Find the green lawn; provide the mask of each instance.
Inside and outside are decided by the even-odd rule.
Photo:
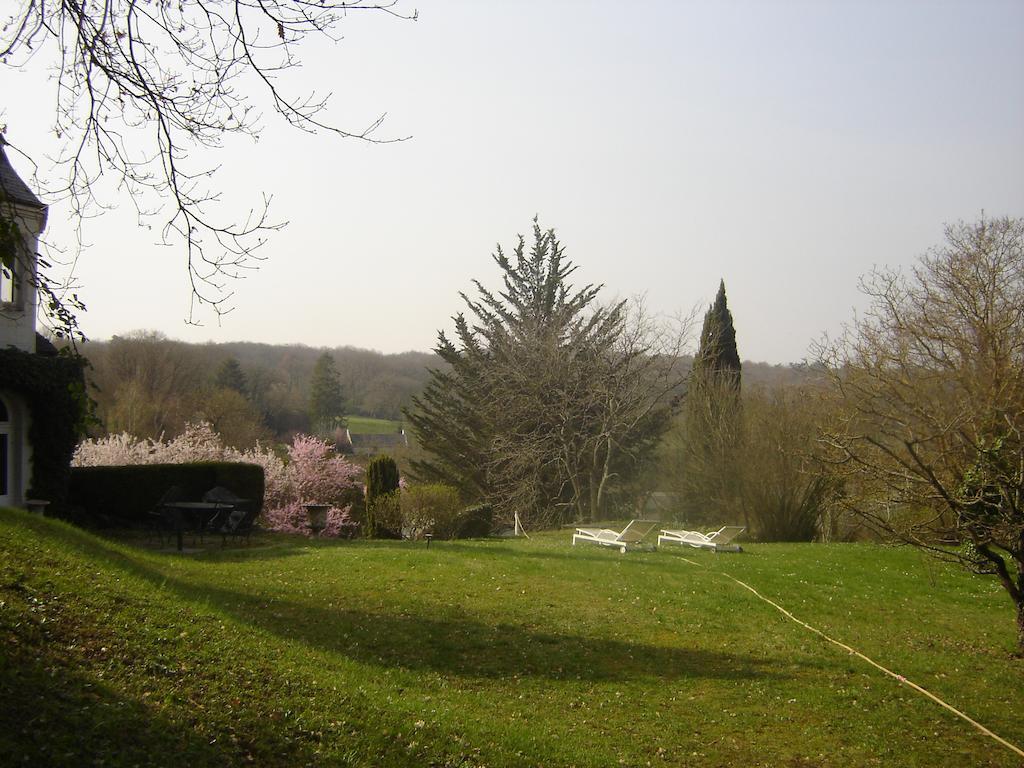
[[[1024,664],[1009,657],[1014,643],[1011,605],[995,584],[925,560],[917,552],[864,545],[751,545],[743,556],[685,552],[697,566],[672,553],[627,553],[570,545],[567,532],[522,540],[449,543],[335,542],[263,537],[251,546],[187,556],[154,552],[20,513],[2,511],[0,526],[0,762],[12,765],[136,765],[549,766],[1019,766],[1022,760],[923,697],[804,630],[720,574],[734,574],[810,622],[936,693],[1014,743],[1024,743]]]
[[[401,421],[388,420],[357,416],[349,416],[345,419],[351,434],[387,434],[400,432],[403,426]]]

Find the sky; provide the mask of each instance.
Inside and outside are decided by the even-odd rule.
[[[245,211],[272,195],[272,215],[289,223],[264,247],[259,268],[233,284],[229,315],[198,314],[201,326],[188,325],[189,289],[183,250],[159,245],[159,219],[142,226],[128,200],[86,224],[88,246],[75,263],[74,278],[88,309],[79,320],[87,336],[99,339],[147,328],[190,341],[251,341],[373,348],[385,352],[431,349],[475,279],[496,287],[495,245],[512,249],[518,233],[529,234],[534,216],[557,231],[581,283],[603,284],[606,300],[643,296],[649,310],[669,316],[706,308],[724,279],[742,359],[787,364],[805,359],[813,341],[840,329],[864,305],[857,279],[878,265],[905,267],[943,239],[944,223],[1024,212],[1024,2],[805,2],[537,0],[402,0],[398,8],[419,13],[414,23],[378,14],[352,14],[342,22],[340,43],[310,39],[301,50],[303,65],[281,81],[294,92],[332,93],[327,119],[344,129],[358,129],[387,112],[379,138],[411,137],[401,143],[373,144],[290,129],[255,91],[252,99],[265,113],[259,142],[232,137],[213,156],[222,213]],[[53,80],[42,55],[20,70],[0,68],[0,118],[10,141],[37,159],[55,154]],[[47,239],[70,245],[69,210],[54,205]],[[13,153],[10,159],[26,176],[30,168]]]

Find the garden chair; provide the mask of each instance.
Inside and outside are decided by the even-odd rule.
[[[165,504],[184,500],[185,494],[181,487],[177,485],[172,485],[162,495],[153,508],[146,512],[146,516],[150,524],[150,530],[158,535],[161,547],[165,544],[165,539],[171,535],[170,527],[172,522],[169,518],[169,512],[166,508]]]
[[[656,521],[646,521],[634,519],[620,532],[609,529],[585,528],[577,528],[572,539],[572,546],[576,545],[577,541],[593,543],[600,545],[618,548],[623,555],[629,548],[637,548],[642,541],[657,525]]]
[[[215,530],[222,535],[222,549],[226,544],[228,537],[245,538],[246,544],[250,544],[250,537],[256,526],[256,519],[258,515],[258,510],[254,508],[237,507],[220,519]]]
[[[222,548],[225,547],[228,536],[245,537],[247,543],[254,527],[257,514],[256,506],[251,500],[243,499],[229,489],[219,486],[215,486],[203,495],[203,502],[221,503],[231,505],[216,517],[210,524],[209,529],[222,534]]]
[[[746,529],[741,526],[725,526],[716,531],[708,534],[704,534],[696,531],[678,530],[662,530],[658,538],[658,547],[665,543],[676,543],[682,545],[687,545],[695,548],[710,549],[716,552],[742,552],[742,548],[738,545],[730,542]]]

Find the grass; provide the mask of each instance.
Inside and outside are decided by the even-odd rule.
[[[186,556],[160,553],[20,513],[3,511],[0,524],[0,751],[9,765],[105,765],[580,766],[1017,766],[1020,759],[927,700],[793,624],[721,575],[732,573],[807,620],[939,695],[1019,746],[1024,740],[1024,665],[1011,657],[1014,641],[1011,605],[995,584],[926,560],[917,552],[864,545],[750,545],[745,555],[629,553],[570,546],[565,532],[521,540],[422,544],[265,538],[252,546]]]
[[[349,416],[345,419],[351,434],[388,434],[400,432],[403,427],[403,423],[399,421],[357,416]]]

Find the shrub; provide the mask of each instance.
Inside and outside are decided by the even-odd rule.
[[[384,521],[384,517],[378,517],[378,512],[382,515],[393,515],[390,506],[393,503],[389,501],[378,503],[379,498],[398,492],[400,485],[399,471],[394,459],[386,455],[381,455],[374,458],[369,464],[366,471],[366,535],[373,537],[394,538],[400,536],[401,526],[401,512],[398,513],[397,526],[394,520]]]
[[[456,538],[461,523],[459,494],[453,487],[441,484],[411,485],[400,493],[400,506],[402,518],[402,529],[412,538],[421,538],[423,534],[430,532],[436,537],[446,539]]]
[[[396,539],[400,538],[403,527],[403,521],[401,505],[401,492],[395,491],[389,493],[377,495],[372,501],[368,501],[366,507],[366,525],[367,535],[377,538]]]
[[[745,399],[746,432],[741,493],[745,524],[755,529],[761,541],[810,541],[820,534],[842,488],[836,477],[810,453],[826,406],[817,390],[805,388],[776,391],[755,391]]]

